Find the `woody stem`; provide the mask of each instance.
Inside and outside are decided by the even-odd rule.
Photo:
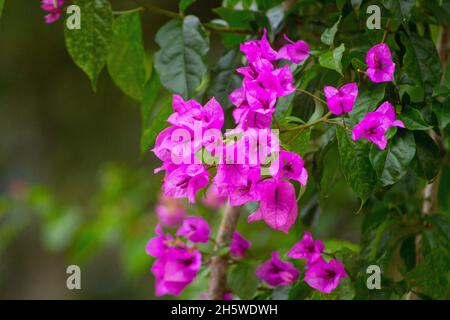
[[[210,275],[208,292],[211,299],[214,300],[222,300],[226,291],[227,281],[227,274],[228,264],[227,257],[223,256],[215,256],[211,259],[210,270]],[[236,228],[240,212],[240,207],[234,207],[227,203],[226,207],[225,207],[216,240],[215,249],[218,249],[229,243]]]

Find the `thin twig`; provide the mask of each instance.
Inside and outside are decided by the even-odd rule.
[[[308,95],[314,99],[326,105],[327,104],[326,101],[306,90],[299,88],[297,89],[296,90],[296,91],[307,94]]]
[[[142,0],[133,0],[135,3],[141,7],[144,7],[146,11],[172,18],[179,19],[183,17],[183,15],[177,12],[171,11],[150,5],[141,1]]]
[[[131,13],[143,11],[147,10],[146,9],[145,7],[138,7],[136,8],[127,10],[117,11],[113,11],[113,15],[119,15]]]

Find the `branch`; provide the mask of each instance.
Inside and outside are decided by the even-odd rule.
[[[216,256],[211,259],[210,271],[209,288],[208,290],[209,296],[212,300],[222,300],[226,290],[227,281],[226,280],[228,265],[227,257],[223,256]],[[240,207],[233,207],[228,203],[225,207],[218,234],[215,247],[216,250],[230,242],[237,225],[240,211]]]
[[[167,17],[172,18],[178,19],[183,17],[183,15],[176,12],[163,9],[148,4],[143,2],[140,0],[133,0],[136,4],[143,8],[147,11],[157,14],[162,15]]]

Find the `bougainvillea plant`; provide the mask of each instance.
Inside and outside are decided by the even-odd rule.
[[[105,64],[112,79],[123,92],[142,104],[142,153],[152,152],[161,164],[154,171],[162,177],[161,192],[156,209],[159,223],[146,247],[147,254],[155,258],[150,271],[155,279],[155,294],[179,296],[201,277],[206,277],[200,297],[210,299],[295,299],[446,298],[448,293],[449,239],[450,232],[448,198],[449,174],[450,73],[448,61],[450,1],[366,1],[224,0],[221,7],[214,10],[217,20],[203,21],[191,14],[202,1],[180,0],[178,12],[155,7],[146,1],[130,1],[130,7],[113,11],[108,0],[41,1],[47,23],[56,23],[69,3],[81,7],[81,29],[65,28],[66,45],[73,60],[89,77],[94,88]],[[354,212],[361,216],[360,244],[355,247],[336,241],[330,246],[310,230],[316,217],[310,207],[322,207],[338,179],[344,179],[360,203]],[[247,224],[262,224],[271,231],[291,235],[294,242],[256,256],[251,248],[263,239],[248,236],[236,227]],[[168,20],[156,33],[157,52],[147,55],[142,40],[141,15],[164,15]],[[379,285],[370,286],[370,266],[380,268]],[[214,215],[188,214],[188,208],[207,208]],[[211,40],[221,48],[210,54]]]

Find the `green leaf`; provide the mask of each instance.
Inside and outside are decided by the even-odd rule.
[[[330,46],[333,45],[336,32],[338,31],[338,27],[341,20],[342,16],[339,16],[339,18],[335,24],[330,28],[325,29],[321,36],[321,41],[325,44]]]
[[[342,77],[343,75],[342,70],[342,66],[341,62],[343,54],[345,50],[345,46],[346,45],[342,44],[340,46],[336,48],[331,51],[328,51],[324,53],[319,56],[319,62],[322,67],[334,70],[340,74]]]
[[[340,283],[336,289],[334,289],[331,293],[327,294],[328,293],[323,293],[317,290],[314,290],[312,296],[311,294],[311,299],[314,300],[352,300],[355,294],[355,291],[352,284],[350,279],[347,278],[340,281]]]
[[[377,146],[372,145],[370,153],[370,159],[382,187],[394,184],[402,178],[408,172],[408,167],[414,156],[416,151],[414,138],[412,133],[403,131],[404,132],[398,132],[389,143],[385,150],[380,150]]]
[[[372,194],[377,181],[376,178],[376,174],[372,167],[369,156],[370,145],[359,140],[356,143],[352,141],[345,128],[337,127],[337,135],[340,158],[341,168],[347,181],[353,190],[361,199],[363,204]]]
[[[113,37],[107,61],[107,65],[110,76],[118,87],[126,94],[139,101],[142,99],[146,79],[145,54],[145,50],[142,41],[142,33],[139,13],[130,13],[121,15],[115,19],[113,26]]]
[[[450,96],[450,87],[449,87],[445,85],[437,84],[433,89],[433,97],[442,96],[446,97],[449,96]]]
[[[273,7],[269,9],[266,13],[266,15],[269,21],[271,34],[274,35],[278,33],[281,29],[283,25],[285,19],[285,15],[283,3],[278,5]]]
[[[414,0],[383,0],[383,5],[392,12],[393,16],[395,17],[399,16],[401,20],[401,22],[407,22],[409,19],[411,15],[411,10],[414,6],[416,1]]]
[[[410,270],[414,268],[416,264],[416,244],[415,246],[416,235],[413,235],[404,240],[400,248],[400,255],[402,259],[405,264],[407,270]]]
[[[304,300],[310,295],[313,290],[305,281],[300,281],[298,282],[294,282],[294,283],[290,288],[288,299],[291,300]]]
[[[82,13],[81,28],[71,30],[65,27],[65,41],[69,53],[76,65],[82,69],[90,78],[93,89],[95,90],[98,77],[105,64],[109,50],[112,37],[112,31],[113,17],[111,7],[108,0],[78,0],[73,3],[80,7]]]
[[[426,256],[423,262],[418,264],[416,267],[405,275],[406,279],[414,285],[419,292],[435,299],[442,299],[446,297],[448,289],[448,252],[443,248],[436,248]]]
[[[310,139],[311,129],[301,129],[297,130],[283,131],[280,133],[280,137],[281,143],[286,150],[294,152],[302,156],[304,156],[308,150],[308,147]],[[284,127],[289,129],[289,126]]]
[[[172,112],[172,109],[170,105],[170,97],[164,94],[162,99],[160,99],[161,91],[161,86],[157,74],[153,73],[152,77],[146,86],[141,106],[142,127],[141,142],[141,152],[142,154],[148,151],[153,145],[157,135],[166,127],[168,126],[167,119]]]
[[[450,97],[449,97],[441,103],[434,101],[434,102],[432,106],[432,110],[436,116],[439,124],[439,127],[442,129],[446,128],[450,122]]]
[[[251,299],[255,294],[258,286],[260,282],[255,272],[256,270],[254,266],[247,263],[240,263],[231,268],[228,280],[231,291],[242,299]]]
[[[402,33],[402,42],[406,48],[406,52],[403,59],[404,70],[410,79],[414,81],[415,84],[423,88],[425,95],[431,95],[435,85],[438,84],[441,77],[441,69],[439,57],[435,46],[433,42],[427,38],[421,37],[416,34],[411,34],[408,36]]]
[[[335,140],[336,139],[332,139],[321,149],[317,152],[314,155],[313,173],[314,177],[317,182],[322,198],[328,198],[331,193],[335,191],[334,185],[342,178],[342,173],[340,169],[340,162],[335,160],[339,158],[339,153],[337,144]]]
[[[430,181],[436,176],[439,170],[440,165],[439,152],[439,148],[431,137],[427,134],[423,132],[418,131],[414,132],[414,136],[417,150],[415,157],[415,169],[418,175]]]
[[[209,39],[198,18],[194,16],[187,16],[182,20],[177,19],[169,21],[157,33],[155,40],[161,48],[155,55],[155,67],[159,75],[162,85],[170,91],[182,95],[185,100],[191,97],[199,86],[207,70],[206,59],[206,55],[209,50]]]
[[[189,6],[190,6],[198,0],[180,0],[179,3],[179,11],[180,13],[184,13]]]
[[[353,109],[349,114],[352,124],[355,124],[361,120],[367,113],[367,112],[375,110],[378,105],[384,97],[385,93],[385,85],[374,85],[370,84],[361,88],[360,89],[358,96]]]
[[[416,109],[411,107],[407,107],[403,113],[399,115],[398,116],[398,120],[402,120],[406,127],[410,130],[427,130],[433,127],[427,123],[424,119],[422,115],[419,110]]]
[[[218,101],[224,108],[229,107],[232,105],[229,99],[229,95],[234,89],[238,88],[241,84],[241,79],[235,71],[236,68],[241,64],[241,60],[242,56],[237,50],[230,50],[223,56],[219,59],[214,70],[213,69],[214,74],[208,92],[208,97],[215,97]]]

